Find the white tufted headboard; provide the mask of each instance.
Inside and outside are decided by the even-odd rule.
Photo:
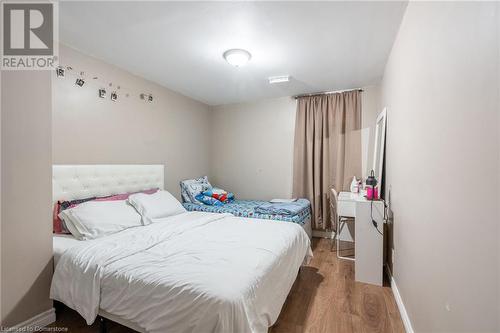
[[[80,199],[97,196],[99,197],[123,193],[139,191],[154,188],[164,189],[164,165],[53,165],[52,185],[53,189],[53,202],[60,200],[69,200]]]

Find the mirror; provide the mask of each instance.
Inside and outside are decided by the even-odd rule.
[[[382,176],[383,172],[384,154],[385,143],[386,125],[386,118],[387,108],[384,108],[382,112],[377,116],[376,125],[375,136],[374,149],[373,168],[377,182],[378,180],[379,193],[381,193],[381,189],[383,182]]]

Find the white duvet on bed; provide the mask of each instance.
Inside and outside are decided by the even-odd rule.
[[[302,263],[312,255],[309,238],[298,224],[255,219],[245,219],[226,214],[190,212],[166,218],[161,222],[143,227],[130,229],[101,239],[92,240],[67,250],[60,259],[55,271],[51,288],[51,297],[76,310],[91,324],[95,319],[99,309],[133,322],[149,332],[226,332],[230,333],[265,332],[276,320]]]

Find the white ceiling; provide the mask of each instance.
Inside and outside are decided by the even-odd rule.
[[[377,83],[380,79],[407,4],[405,2],[147,2],[60,2],[60,38],[63,43],[200,101],[214,105],[307,93],[360,87]],[[251,52],[252,58],[246,67],[239,68],[231,67],[222,57],[222,53],[229,48],[244,48]],[[293,79],[288,83],[269,85],[266,78],[277,75],[290,75]]]

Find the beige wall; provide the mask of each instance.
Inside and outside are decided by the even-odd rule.
[[[1,96],[1,208],[1,321],[4,326],[15,325],[51,308],[53,303],[49,300],[49,290],[52,269],[51,206],[51,90],[50,71],[7,71],[2,73]]]
[[[497,184],[499,175],[498,145],[499,141],[498,102],[498,40],[496,36],[498,19],[495,15],[495,3],[429,3],[411,2],[408,7],[386,67],[383,83],[383,103],[388,107],[387,158],[386,186],[390,191],[390,205],[394,215],[394,276],[404,303],[416,332],[498,332],[500,328],[497,319],[499,309],[498,232],[499,213],[497,207],[499,197]]]
[[[295,100],[290,97],[270,99],[250,103],[226,105],[213,107],[212,114],[213,144],[211,148],[212,155],[211,180],[213,184],[233,192],[239,199],[255,199],[290,198],[292,190],[292,175],[293,143],[295,120]]]
[[[497,20],[497,76],[498,80],[497,85],[498,92],[497,93],[497,111],[498,125],[500,129],[500,3],[497,2],[496,14]],[[500,227],[498,227],[497,253],[500,253]],[[498,308],[497,319],[498,323],[497,324],[500,329],[500,304],[499,304]],[[498,135],[498,159],[500,164],[500,135]],[[497,204],[498,212],[498,216],[500,216],[500,196],[499,194]],[[497,263],[498,267],[498,275],[500,278],[500,256],[499,254]],[[500,284],[498,287],[498,299],[500,303]],[[497,184],[497,188],[500,189],[500,177],[499,175]]]
[[[362,100],[362,155],[362,169],[363,173],[361,177],[366,178],[373,167],[374,142],[375,134],[375,125],[378,114],[382,111],[381,94],[381,85],[375,85],[371,86],[363,87]]]
[[[2,125],[1,118],[2,120],[2,101],[1,103],[2,97],[2,72],[0,69],[0,232],[2,229],[2,189],[2,179],[1,175],[2,169],[2,153],[1,155],[2,147],[2,133],[1,129]],[[2,258],[2,237],[0,234],[0,326],[3,325],[3,320],[2,303],[1,298],[2,300],[2,266],[1,262]]]
[[[212,107],[212,119],[213,139],[211,165],[211,177],[213,183],[235,193],[239,198],[246,199],[290,198],[292,191],[293,146],[294,142],[296,103],[292,97],[284,97],[239,104],[234,104]],[[379,86],[363,87],[362,101],[363,111],[362,123],[363,129],[363,154],[362,158],[364,174],[371,168],[375,119],[381,108]]]
[[[2,144],[2,133],[1,129],[2,125],[1,118],[2,120],[2,101],[1,103],[2,97],[2,72],[0,69],[0,232],[2,229],[2,189],[2,179],[1,175],[2,169],[2,157],[1,150]],[[1,262],[2,258],[2,237],[0,234],[0,326],[3,325],[3,320],[2,303],[1,298],[2,300],[2,266]]]
[[[61,63],[86,72],[87,82],[82,89],[74,85],[74,78],[69,75],[64,79],[50,79],[54,72],[36,71],[2,72],[1,101],[1,217],[1,324],[8,326],[15,325],[51,308],[52,303],[48,296],[52,272],[51,179],[51,163],[166,163],[166,187],[179,196],[179,180],[209,173],[209,133],[210,116],[209,107],[116,68],[61,45],[60,55]],[[103,81],[121,85],[122,94],[117,102],[99,99],[96,94]],[[139,92],[151,92],[155,98],[153,103],[145,103],[138,98]],[[96,74],[101,82],[97,83],[91,79]],[[128,91],[131,96],[127,99],[123,95]]]
[[[166,188],[180,198],[179,180],[195,177],[209,172],[210,115],[208,106],[181,95],[108,64],[80,53],[68,47],[60,46],[60,62],[66,66],[71,66],[77,71],[85,71],[88,81],[81,89],[74,84],[75,78],[54,79],[53,143],[53,164],[96,164],[157,163],[166,165]],[[99,87],[104,86],[109,82],[120,86],[118,102],[112,102],[109,98],[101,99],[97,96]],[[153,93],[154,103],[147,103],[139,99],[140,92]],[[94,76],[99,76],[98,83],[90,78]],[[127,92],[131,95],[127,98],[123,95]]]

